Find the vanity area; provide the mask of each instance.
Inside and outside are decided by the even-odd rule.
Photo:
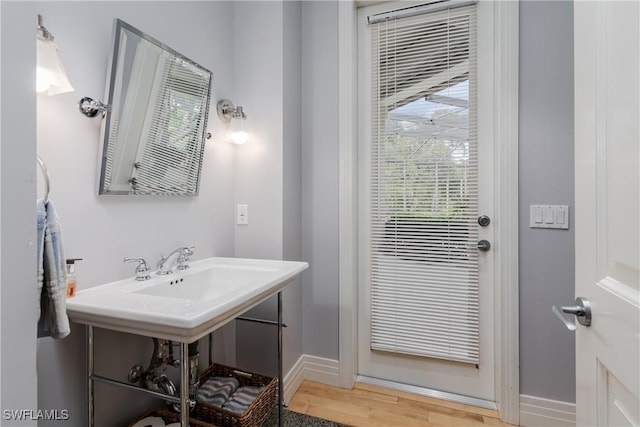
[[[197,375],[190,364],[189,345],[206,336],[211,340],[214,331],[274,295],[278,294],[278,396],[279,424],[282,420],[282,326],[282,289],[309,266],[306,262],[226,258],[209,258],[190,263],[189,268],[178,270],[168,274],[151,273],[148,279],[138,280],[134,277],[83,290],[66,304],[70,320],[87,326],[87,336],[88,426],[94,427],[94,382],[101,382],[149,394],[180,405],[180,422],[183,427],[188,427],[190,410],[195,404],[194,390],[189,390]],[[172,341],[180,343],[180,391],[178,396],[167,395],[101,376],[94,371],[94,337],[93,328],[101,328]]]
[[[138,262],[134,277],[114,281],[83,290],[67,302],[67,311],[71,320],[86,327],[88,409],[87,424],[93,427],[96,421],[95,382],[144,393],[164,400],[172,411],[180,412],[180,425],[186,427],[196,405],[200,368],[198,364],[198,341],[207,336],[209,344],[209,366],[213,367],[213,332],[235,319],[276,326],[278,331],[277,364],[279,425],[282,421],[283,379],[282,289],[308,267],[308,263],[245,258],[213,257],[190,262],[194,246],[178,248],[158,262],[156,271],[151,272],[144,258],[124,258],[125,262]],[[159,196],[171,204],[198,197],[201,189],[206,144],[211,144],[210,104],[215,103],[217,115],[229,135],[238,123],[244,123],[247,117],[242,108],[225,99],[212,101],[213,72],[159,40],[118,18],[113,23],[112,43],[104,102],[86,96],[80,99],[77,109],[91,120],[100,120],[101,131],[98,194],[105,199],[124,197],[144,203],[145,199],[157,200]],[[153,338],[154,354],[147,370],[136,364],[129,373],[128,383],[102,375],[96,369],[95,328]],[[244,313],[277,294],[277,321],[239,317]],[[158,365],[178,367],[180,371],[179,386],[175,386],[167,376],[156,372]],[[245,206],[242,223],[238,218],[237,225],[249,225]],[[173,357],[173,346],[179,347],[179,356]]]
[[[122,263],[123,256],[146,258],[152,271],[156,269],[155,261],[180,244],[196,244],[196,259],[216,257],[231,257],[247,259],[304,259],[300,252],[292,253],[291,230],[300,234],[300,225],[283,222],[284,213],[300,206],[288,188],[282,188],[284,171],[288,173],[287,181],[300,182],[284,165],[283,146],[288,135],[282,136],[282,89],[272,83],[278,78],[276,63],[247,68],[233,62],[242,58],[256,58],[252,50],[273,50],[264,47],[283,43],[277,38],[264,39],[262,29],[280,29],[282,13],[274,3],[256,9],[230,3],[196,3],[186,10],[180,2],[159,3],[152,11],[126,2],[115,4],[85,4],[81,7],[63,4],[39,3],[37,12],[43,15],[45,25],[54,34],[75,92],[54,97],[38,97],[38,126],[37,151],[47,165],[51,179],[51,196],[63,222],[67,257],[85,257],[77,271],[79,292],[134,276],[135,264]],[[196,193],[170,196],[161,185],[145,194],[142,185],[127,190],[125,176],[132,178],[133,164],[112,164],[111,186],[101,188],[102,169],[105,153],[103,127],[113,111],[104,87],[111,82],[109,62],[115,48],[109,41],[116,17],[158,39],[212,72],[212,87],[207,100],[209,115],[202,128],[204,152],[194,157],[201,165]],[[84,425],[87,411],[86,348],[86,325],[73,320],[72,336],[62,341],[37,340],[37,406],[48,409],[68,409],[76,425]],[[216,328],[215,361],[276,377],[276,326],[239,321]],[[151,338],[94,326],[95,373],[127,382],[127,373],[135,363],[147,367]],[[125,425],[146,407],[164,401],[96,382],[95,426]],[[282,293],[283,319],[289,326],[284,335],[284,373],[290,372],[302,353],[302,286],[299,279]],[[227,98],[245,106],[256,139],[239,147],[222,140],[226,127],[216,114],[217,101]],[[256,41],[240,40],[234,45],[234,16],[271,17],[260,26],[253,25]],[[274,296],[242,316],[276,320],[277,292]],[[78,113],[78,100],[89,95],[107,107],[90,119]],[[240,226],[236,223],[236,204],[250,205],[250,224]],[[206,369],[207,333],[200,342],[200,368]],[[88,32],[97,36],[91,43],[70,43]],[[20,16],[33,15],[31,6],[19,4]],[[178,368],[168,368],[172,379],[178,387]],[[173,160],[185,157],[177,150],[168,150]],[[261,84],[261,91],[250,90],[249,81]],[[118,125],[127,117],[134,118],[121,109]],[[179,341],[175,341],[175,358],[179,359]],[[270,99],[268,109],[257,101]],[[135,57],[127,52],[121,58]],[[132,93],[129,88],[119,96]],[[121,150],[114,145],[113,154]],[[287,400],[291,390],[285,389]]]
[[[141,392],[164,399],[172,410],[179,410],[181,426],[188,426],[190,412],[195,409],[199,382],[198,341],[207,335],[209,343],[209,365],[213,366],[213,332],[270,297],[278,294],[278,321],[271,323],[278,327],[278,403],[280,424],[282,416],[282,289],[307,267],[307,263],[216,257],[190,262],[192,247],[179,247],[158,262],[156,271],[151,273],[144,258],[125,258],[124,262],[138,262],[135,277],[104,284],[80,292],[67,305],[68,314],[73,322],[87,326],[88,426],[93,427],[95,422],[95,381]],[[114,19],[111,58],[109,64],[105,102],[84,96],[78,103],[80,112],[90,118],[99,117],[101,121],[101,158],[98,194],[106,196],[164,196],[194,197],[199,195],[206,141],[212,136],[208,129],[213,77],[212,72],[159,40],[120,19]],[[132,369],[127,383],[95,373],[94,327],[149,337],[154,340],[154,355],[147,371]],[[229,100],[217,101],[218,118],[229,127],[236,121],[246,121],[246,114]],[[179,388],[165,375],[156,373],[158,363],[166,369],[168,361],[180,368]],[[173,358],[173,343],[179,344],[179,358]],[[163,355],[158,356],[159,341]]]

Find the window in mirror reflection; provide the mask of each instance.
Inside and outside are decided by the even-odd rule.
[[[211,81],[211,73],[207,70],[160,43],[118,20],[117,24],[113,71],[108,98],[112,107],[107,117],[104,155],[100,194],[162,194],[193,195],[197,194],[204,147]]]

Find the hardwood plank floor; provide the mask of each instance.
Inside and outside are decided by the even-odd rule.
[[[459,404],[369,385],[357,383],[354,389],[350,390],[333,387],[305,380],[290,402],[288,409],[297,412],[353,426],[374,427],[378,426],[393,427],[452,427],[511,426],[500,421],[496,411]]]

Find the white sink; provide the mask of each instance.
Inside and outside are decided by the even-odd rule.
[[[130,278],[79,291],[75,297],[67,300],[67,313],[74,322],[108,329],[183,342],[193,342],[228,322],[281,290],[309,265],[305,262],[228,258],[210,258],[190,263],[189,269],[162,276],[153,273],[150,280],[140,281]]]

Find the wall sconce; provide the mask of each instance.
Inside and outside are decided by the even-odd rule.
[[[50,96],[73,91],[74,89],[68,78],[62,62],[58,46],[54,42],[54,37],[42,24],[42,16],[38,14],[37,35],[37,58],[36,91],[39,93],[46,93]]]
[[[247,116],[244,112],[242,106],[235,106],[229,99],[222,99],[217,104],[217,112],[219,117],[222,122],[228,124],[228,129],[224,140],[237,144],[243,144],[250,140],[251,135],[247,120]]]

